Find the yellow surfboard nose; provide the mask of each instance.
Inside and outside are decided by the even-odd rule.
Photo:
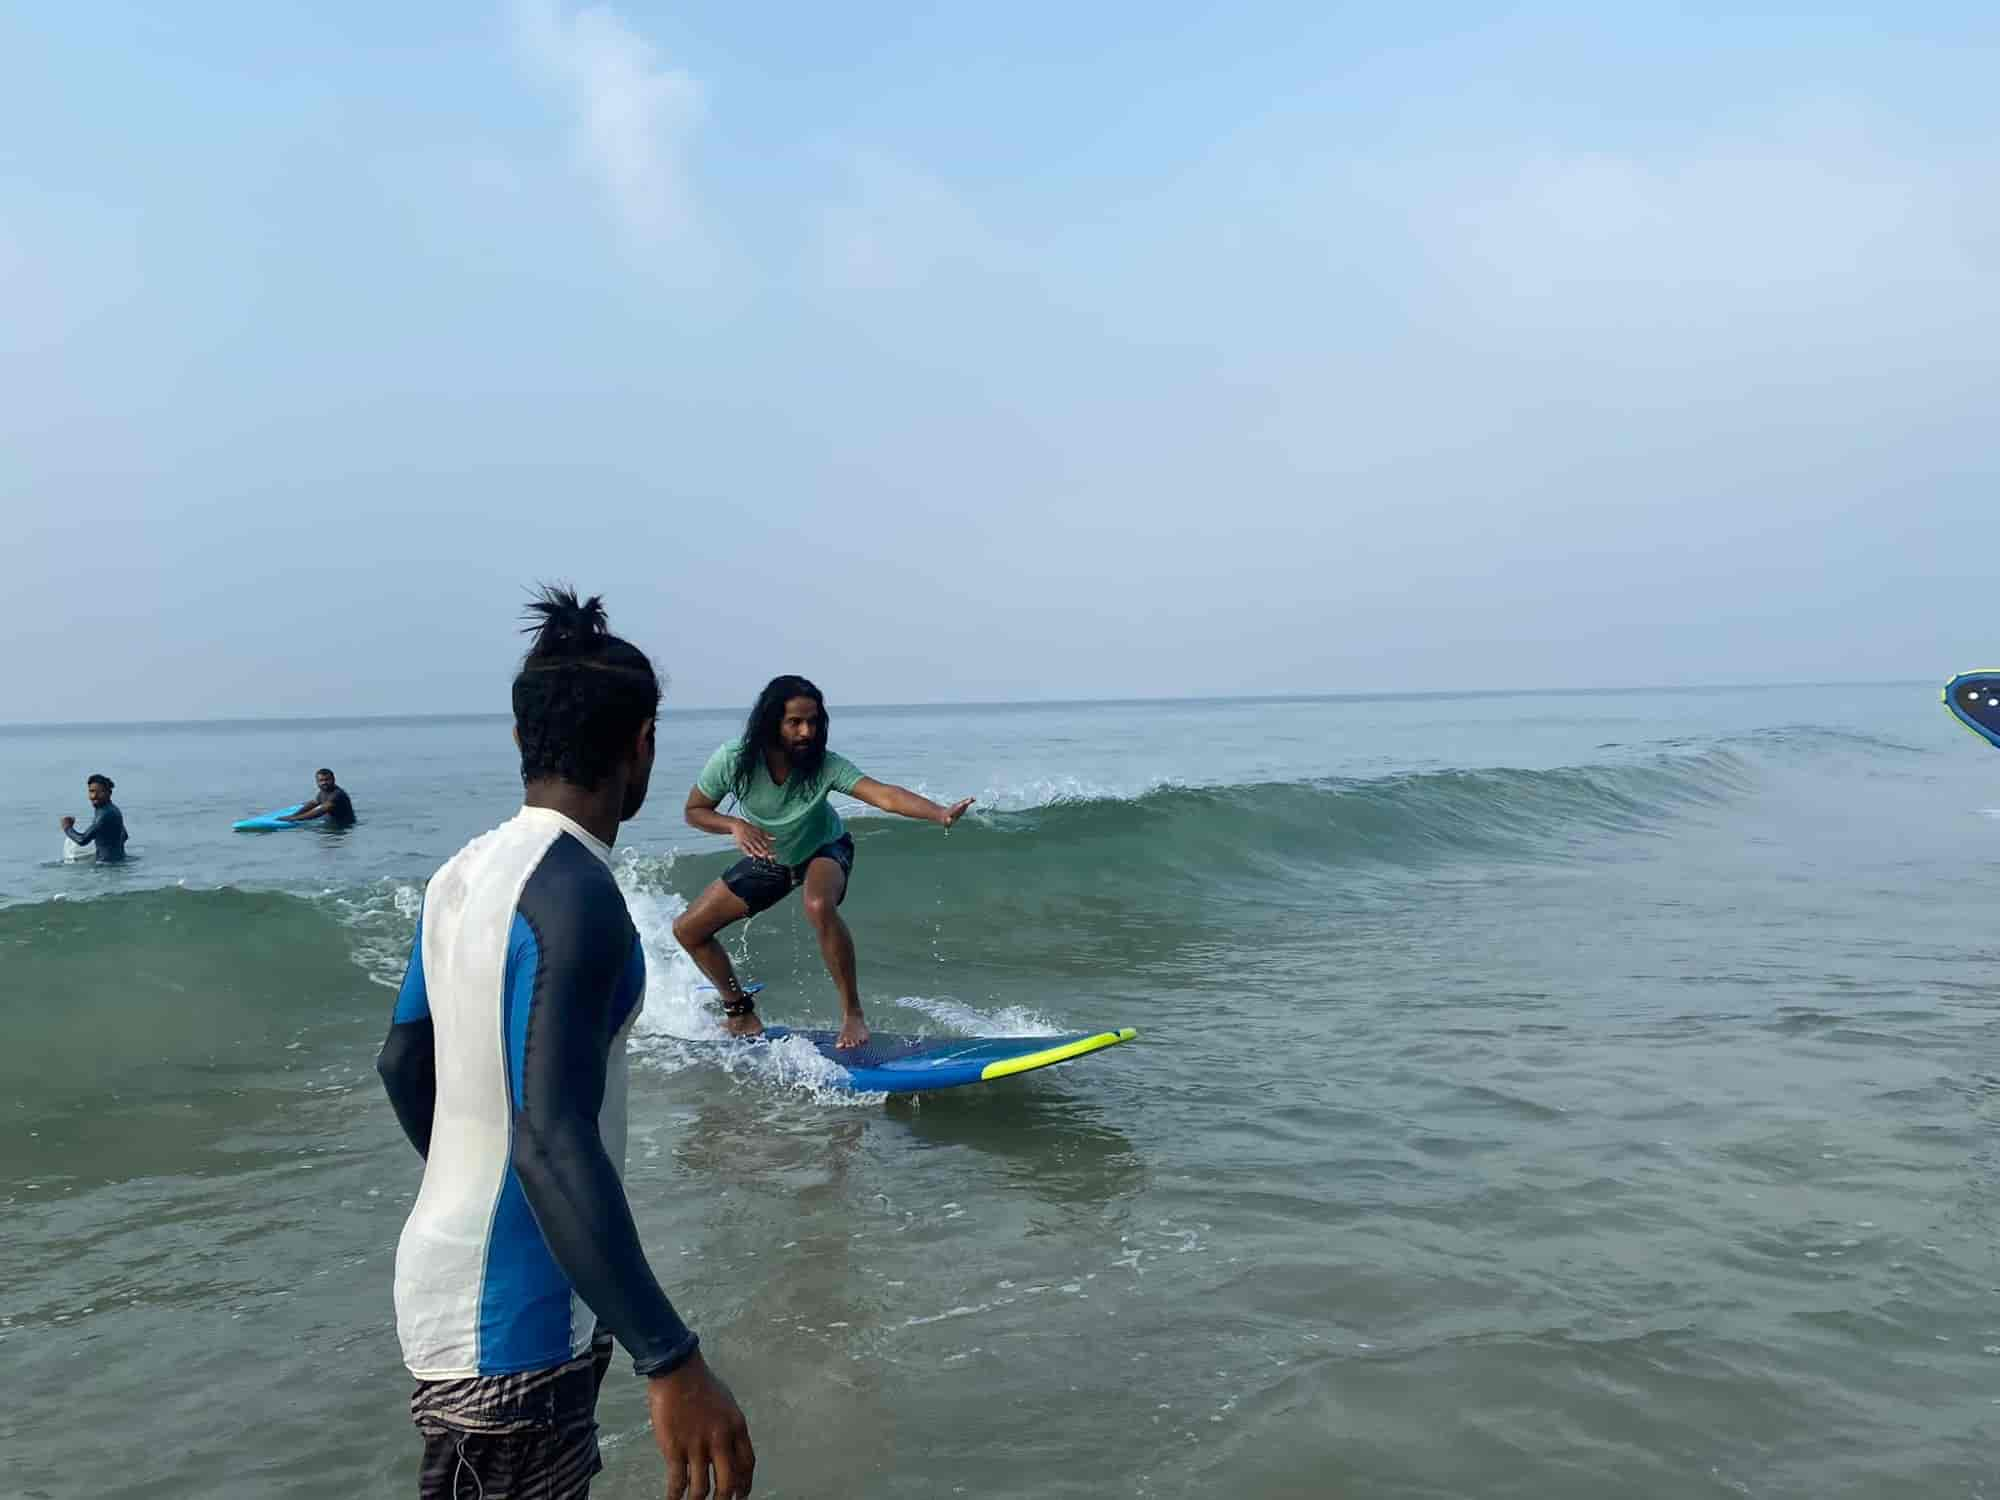
[[[982,1070],[980,1077],[985,1081],[1036,1069],[1075,1058],[1134,1038],[1137,1034],[1136,1028],[1127,1027],[1097,1034],[1059,1046],[991,1063]]]

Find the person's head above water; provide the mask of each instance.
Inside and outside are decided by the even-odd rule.
[[[316,785],[322,793],[329,792],[337,785],[335,774],[331,769],[323,767],[316,771],[315,776]]]
[[[739,797],[746,793],[758,775],[765,774],[763,759],[768,752],[779,751],[788,761],[787,783],[805,784],[818,775],[825,758],[830,720],[821,691],[803,676],[787,674],[772,679],[759,695],[748,716],[732,782]]]
[[[93,806],[102,806],[110,802],[114,784],[111,779],[99,772],[88,777],[86,785],[87,797]]]
[[[532,643],[512,686],[512,699],[524,786],[556,781],[589,793],[623,778],[619,820],[633,817],[645,800],[654,758],[654,722],[662,693],[658,676],[647,654],[609,631],[601,596],[580,603],[574,589],[545,587],[527,609]]]

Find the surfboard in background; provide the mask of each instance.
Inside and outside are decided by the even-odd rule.
[[[1960,674],[1949,681],[1943,690],[1942,701],[1962,725],[1996,747],[2000,747],[2000,669],[1981,669]]]
[[[243,832],[266,831],[282,831],[306,827],[308,824],[282,821],[288,816],[297,813],[305,804],[299,803],[267,813],[239,820],[232,825],[233,831]]]

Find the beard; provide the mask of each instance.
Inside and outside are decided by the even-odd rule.
[[[788,781],[795,781],[804,784],[816,779],[823,767],[826,753],[826,746],[823,739],[816,738],[811,742],[795,747],[787,747],[786,755],[789,768]]]

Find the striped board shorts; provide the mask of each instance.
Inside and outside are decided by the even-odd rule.
[[[611,1359],[612,1339],[600,1329],[589,1352],[559,1366],[535,1371],[419,1383],[410,1400],[411,1416],[424,1440],[418,1487],[419,1500],[585,1500],[593,1477],[602,1469],[594,1412],[597,1396]]]

